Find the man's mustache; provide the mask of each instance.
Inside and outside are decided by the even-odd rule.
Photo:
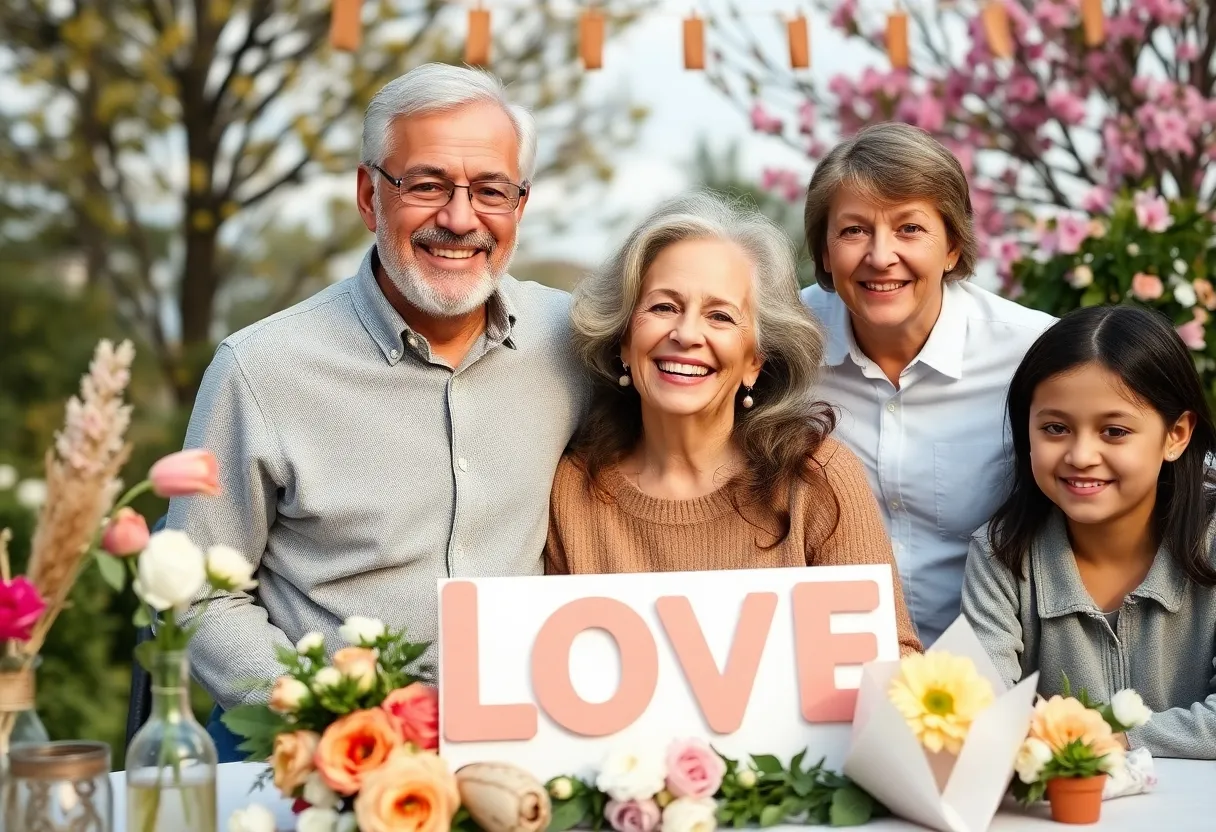
[[[487,232],[477,231],[462,235],[458,235],[446,229],[436,226],[417,230],[409,238],[414,245],[423,245],[429,248],[477,248],[492,253],[497,246],[497,242],[493,236]]]

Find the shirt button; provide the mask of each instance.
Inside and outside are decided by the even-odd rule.
[[[898,510],[900,506],[899,501],[893,499],[890,503],[890,508],[893,510]]]
[[[397,359],[399,355],[399,351],[395,348],[390,350],[390,358]]]
[[[888,412],[894,412],[896,409],[896,405],[893,403],[888,403],[887,408]]]
[[[461,471],[467,471],[467,461],[463,458],[459,458],[457,464]]]

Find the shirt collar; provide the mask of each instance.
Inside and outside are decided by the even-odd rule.
[[[1068,538],[1063,512],[1054,510],[1042,539],[1036,541],[1032,551],[1031,560],[1040,618],[1053,618],[1080,612],[1101,614],[1082,582]],[[1187,585],[1186,577],[1163,544],[1157,552],[1150,570],[1141,584],[1128,595],[1154,601],[1171,613],[1176,613],[1180,608]]]
[[[425,338],[412,330],[384,295],[376,279],[376,269],[379,264],[376,246],[372,245],[366,253],[354,278],[352,293],[357,313],[366,329],[380,349],[388,363],[395,364],[404,356],[407,349],[415,350],[429,359],[429,347]],[[487,347],[502,344],[512,349],[516,348],[512,335],[517,318],[517,303],[511,295],[514,287],[509,277],[504,276],[487,303],[487,325],[485,335]]]
[[[915,360],[926,364],[944,375],[954,379],[961,379],[968,321],[967,298],[963,290],[952,282],[943,286],[943,298],[941,311],[928,339]],[[835,292],[827,294],[832,300],[821,319],[829,336],[825,354],[825,364],[838,367],[850,355],[860,367],[869,362],[856,343],[847,308]]]

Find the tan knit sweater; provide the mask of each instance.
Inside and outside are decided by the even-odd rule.
[[[582,470],[568,456],[559,463],[552,491],[549,532],[545,552],[546,574],[682,571],[882,563],[893,567],[901,655],[922,650],[908,614],[889,539],[859,458],[837,441],[828,437],[813,457],[839,503],[839,519],[834,532],[831,498],[820,481],[818,489],[799,479],[790,496],[790,532],[783,542],[769,549],[761,548],[775,541],[776,520],[751,517],[751,524],[738,513],[722,489],[692,500],[657,499],[642,492],[615,466],[601,472],[601,492],[592,491]]]

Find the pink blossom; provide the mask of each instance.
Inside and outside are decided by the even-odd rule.
[[[1198,57],[1199,53],[1198,47],[1194,43],[1186,42],[1178,46],[1176,52],[1178,60],[1186,62],[1193,61]]]
[[[1146,33],[1145,23],[1140,19],[1135,11],[1130,10],[1126,12],[1113,14],[1105,21],[1105,30],[1108,38],[1113,42],[1121,40],[1142,41]]]
[[[202,448],[185,450],[167,455],[156,462],[148,472],[154,493],[162,497],[205,495],[213,496],[221,494],[218,461],[211,451]]]
[[[718,791],[725,773],[725,761],[706,743],[698,738],[673,741],[667,753],[667,788],[675,797],[702,798],[711,797]]]
[[[814,128],[816,121],[816,108],[813,100],[808,99],[799,106],[799,132],[805,134],[811,134]]]
[[[1046,97],[1046,103],[1049,110],[1065,125],[1077,125],[1083,123],[1086,113],[1086,105],[1083,99],[1065,88],[1057,86],[1050,90]]]
[[[1038,81],[1034,78],[1024,74],[1019,74],[1010,79],[1006,86],[1006,95],[1010,101],[1021,102],[1030,102],[1037,98],[1039,90]]]
[[[1180,23],[1185,18],[1187,11],[1186,3],[1181,0],[1135,0],[1132,7],[1144,11],[1153,20],[1165,26],[1172,27]]]
[[[1139,271],[1133,277],[1131,284],[1131,295],[1139,301],[1149,301],[1159,299],[1164,294],[1164,285],[1159,277]]]
[[[1134,194],[1133,200],[1135,213],[1140,226],[1146,230],[1156,233],[1164,232],[1172,223],[1167,201],[1162,196],[1154,196],[1150,191],[1139,191]]]
[[[13,640],[25,642],[31,638],[33,628],[46,608],[46,604],[33,584],[25,576],[19,576],[8,582],[0,580],[0,641]]]
[[[1039,21],[1043,26],[1062,30],[1070,24],[1072,16],[1069,9],[1050,0],[1040,0],[1035,5],[1033,11],[1033,17]]]
[[[106,524],[101,541],[102,548],[111,555],[122,557],[133,555],[143,551],[150,539],[150,532],[145,518],[130,507],[121,507]]]
[[[1058,251],[1063,254],[1075,254],[1090,234],[1089,218],[1080,218],[1076,216],[1066,214],[1059,217],[1057,221]]]
[[[843,31],[847,34],[857,34],[857,12],[858,0],[843,0],[835,9],[830,18],[830,25]]]
[[[1091,213],[1104,213],[1108,211],[1111,205],[1113,198],[1113,194],[1108,188],[1100,186],[1096,186],[1092,188],[1082,197],[1081,204],[1082,209]]]
[[[661,817],[661,811],[653,799],[621,801],[610,800],[605,804],[604,817],[615,832],[653,832],[658,828]]]
[[[1177,333],[1187,348],[1193,351],[1200,351],[1206,348],[1205,333],[1205,329],[1204,324],[1197,318],[1176,327]]]
[[[753,106],[750,112],[750,117],[753,130],[763,133],[772,134],[779,134],[782,130],[782,121],[779,119],[769,114],[760,102],[756,102]]]

